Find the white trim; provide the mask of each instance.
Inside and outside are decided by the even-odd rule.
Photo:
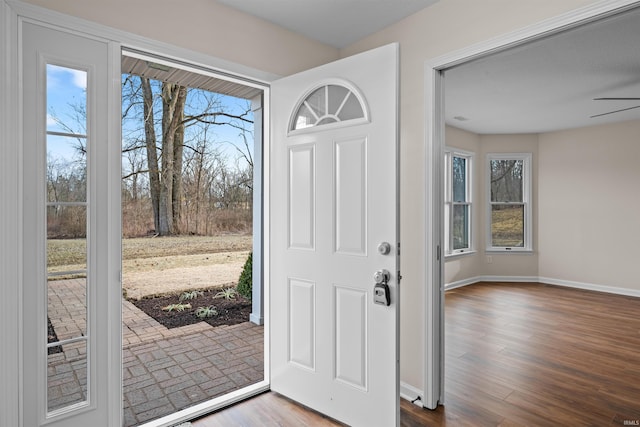
[[[633,289],[617,287],[606,285],[572,281],[561,279],[556,279],[544,277],[538,277],[538,282],[545,284],[557,286],[581,289],[600,292],[635,297],[640,297],[640,289]]]
[[[262,168],[263,186],[262,190],[263,210],[263,226],[262,230],[263,236],[262,257],[263,291],[262,295],[263,299],[263,315],[264,325],[263,334],[264,381],[271,385],[271,377],[270,344],[271,340],[270,327],[271,318],[270,309],[270,277],[271,255],[270,251],[271,231],[271,193],[270,195],[271,182],[270,178],[271,174],[270,162],[272,146],[271,138],[270,87],[266,87],[263,96],[263,149],[262,153],[263,157]]]
[[[107,256],[110,260],[107,264],[111,268],[106,272],[108,285],[117,290],[107,294],[108,328],[109,345],[115,340],[119,345],[114,346],[108,345],[107,364],[110,370],[108,381],[109,392],[107,397],[108,415],[113,423],[122,423],[123,418],[122,339],[122,215],[121,193],[122,161],[120,149],[112,149],[107,151],[107,207],[108,211],[107,224],[108,229],[107,238]],[[116,42],[108,42],[108,70],[109,86],[107,96],[107,130],[109,134],[106,139],[110,142],[122,141],[121,111],[122,113],[121,88],[121,45]]]
[[[422,392],[420,389],[413,386],[405,382],[400,381],[400,397],[420,407],[423,407],[422,400]]]
[[[444,273],[444,250],[443,246],[444,238],[443,218],[444,214],[444,196],[442,164],[444,144],[444,79],[442,73],[433,67],[425,66],[425,112],[426,116],[425,139],[425,176],[423,177],[425,186],[425,202],[423,215],[425,227],[424,254],[425,252],[424,279],[426,284],[423,303],[423,320],[425,324],[423,387],[423,406],[430,409],[436,409],[444,400],[444,291],[443,287]]]
[[[177,412],[149,422],[142,425],[139,427],[166,427],[178,425],[179,423],[193,419],[210,413],[264,392],[269,390],[269,384],[266,380],[244,388],[193,406]]]
[[[22,227],[21,182],[20,176],[21,154],[19,145],[14,142],[19,140],[19,108],[17,64],[17,19],[15,14],[3,0],[0,4],[0,43],[2,55],[0,70],[0,198],[2,205],[0,220],[0,276],[0,338],[3,344],[0,355],[0,426],[21,426],[22,401],[19,397],[22,392],[21,376],[22,366],[21,317],[22,297],[20,292],[22,279],[22,242],[20,234]]]
[[[491,282],[519,282],[523,283],[530,282],[538,282],[539,280],[538,276],[510,276],[488,275],[483,276],[479,276],[480,281]]]
[[[444,106],[444,97],[442,71],[447,68],[533,41],[585,23],[597,20],[616,13],[628,10],[640,4],[639,0],[603,0],[598,2],[557,16],[523,28],[425,61],[425,157],[424,170],[429,171],[439,167],[440,160],[438,156],[444,145],[443,120]],[[438,269],[433,266],[439,262],[435,250],[443,238],[434,225],[441,225],[442,202],[438,203],[438,197],[433,188],[434,183],[426,179],[425,184],[425,210],[424,214],[425,234],[425,263],[424,267],[425,283],[424,301],[425,341],[424,370],[425,406],[437,399],[437,394],[444,396],[444,323],[444,310],[442,304],[434,304],[438,291],[443,298],[444,292],[442,266]],[[434,381],[436,372],[440,381]],[[441,343],[441,349],[433,343]],[[439,369],[434,368],[439,363]]]
[[[445,254],[444,258],[445,260],[445,264],[446,266],[446,262],[454,260],[454,259],[463,257],[477,254],[478,252],[477,250],[471,249],[472,250],[468,250],[456,252],[449,254]]]
[[[444,289],[445,292],[454,289],[474,284],[482,281],[481,276],[473,276],[475,277],[468,278],[445,284]]]
[[[264,214],[264,205],[263,190],[266,177],[263,174],[263,167],[265,136],[263,132],[264,126],[264,104],[266,99],[264,92],[251,99],[252,112],[254,113],[254,152],[253,156],[254,160],[253,181],[253,216],[252,220],[253,224],[252,247],[252,311],[250,315],[250,321],[255,324],[259,325],[263,325],[264,321],[264,297],[263,252],[265,247],[263,237],[263,229],[265,228],[263,220]]]
[[[482,282],[517,283],[536,283],[599,292],[640,298],[640,289],[634,289],[582,282],[559,279],[537,276],[493,276],[487,275],[485,276],[477,276],[449,283],[445,285],[445,291],[447,291],[474,284]]]
[[[475,185],[474,171],[475,165],[475,154],[476,153],[452,147],[444,146],[444,153],[445,164],[444,171],[445,175],[444,180],[445,187],[444,191],[445,209],[449,205],[448,215],[444,215],[443,220],[445,232],[444,241],[444,255],[445,259],[453,256],[471,254],[476,252],[475,247],[474,231],[477,224],[473,221],[475,205],[473,188]],[[454,237],[452,232],[454,211],[454,205],[465,205],[468,207],[467,216],[467,221],[468,247],[461,249],[452,249]],[[465,175],[465,202],[455,202],[453,199],[453,158],[456,157],[466,160]]]

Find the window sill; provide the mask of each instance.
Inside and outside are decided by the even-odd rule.
[[[513,254],[532,255],[534,254],[534,250],[530,249],[513,249],[509,250],[503,249],[496,249],[490,248],[492,249],[486,249],[484,253],[493,255],[502,254]]]
[[[448,254],[445,255],[445,261],[453,259],[467,256],[476,254],[478,252],[475,250],[472,250],[468,251],[460,252]]]

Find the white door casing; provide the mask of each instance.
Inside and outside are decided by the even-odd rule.
[[[21,93],[23,212],[23,285],[22,330],[23,353],[22,425],[27,426],[108,426],[121,424],[121,351],[120,216],[119,82],[119,48],[112,42],[25,18],[18,18],[19,38]],[[73,210],[81,213],[81,227],[86,227],[86,255],[75,273],[81,292],[72,295],[61,289],[56,293],[52,289],[61,287],[60,281],[53,281],[55,274],[50,271],[47,255],[47,239],[51,212]],[[58,67],[64,73],[75,73],[86,81],[86,129],[83,135],[54,135],[48,130],[47,89],[56,83],[48,77],[48,66]],[[47,176],[48,156],[54,145],[66,145],[66,142],[53,142],[54,138],[83,141],[86,150],[82,167],[85,172],[83,197],[52,200],[48,191]],[[57,346],[63,352],[47,355],[47,322],[49,317],[60,317]],[[70,146],[58,153],[69,158]]]
[[[271,389],[338,420],[354,426],[390,426],[399,424],[399,327],[398,126],[398,44],[392,44],[282,79],[272,84],[271,197],[270,233],[271,263]],[[296,124],[292,118],[307,95],[312,95],[306,106],[306,119],[332,122],[335,118],[329,116],[345,104],[344,90],[359,100],[363,110],[362,118],[295,130]],[[374,303],[374,273],[382,268],[389,271],[390,307]],[[391,252],[385,255],[377,250],[381,242],[390,242]],[[345,88],[333,101],[328,86]]]

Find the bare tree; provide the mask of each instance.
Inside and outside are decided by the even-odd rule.
[[[144,114],[143,118],[144,122],[145,144],[146,150],[150,190],[150,194],[154,217],[154,225],[157,232],[160,230],[160,178],[156,140],[153,99],[153,92],[148,78],[142,77],[140,78],[142,90],[144,110]]]
[[[164,235],[199,232],[201,228],[201,210],[212,205],[205,194],[220,194],[220,184],[231,187],[241,185],[251,190],[253,160],[251,152],[252,114],[249,102],[230,109],[222,95],[165,82],[161,82],[142,77],[127,75],[123,77],[123,119],[127,121],[126,136],[124,130],[123,156],[127,161],[127,173],[123,176],[132,186],[131,191],[138,192],[137,176],[145,173],[148,177],[148,191],[153,213],[155,234]],[[240,172],[231,170],[231,160],[224,157],[229,154],[217,148],[231,142],[221,141],[212,129],[218,125],[239,130],[242,142],[231,143],[243,164],[247,163],[249,171]],[[238,191],[228,188],[218,202],[231,207],[230,194]],[[142,152],[147,166],[135,163],[136,153]],[[206,189],[212,186],[219,187],[215,192]],[[225,175],[224,184],[219,181]],[[191,227],[195,219],[195,230]]]

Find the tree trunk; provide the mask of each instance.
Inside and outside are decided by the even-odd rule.
[[[160,199],[159,204],[160,218],[159,231],[160,235],[169,235],[179,233],[178,223],[174,219],[180,212],[180,206],[176,207],[178,212],[174,213],[174,205],[175,197],[181,197],[182,179],[182,149],[184,133],[183,124],[184,105],[186,100],[186,88],[170,83],[162,83],[162,90],[163,113],[162,122],[162,131],[163,135],[162,150],[162,168],[160,184]],[[176,188],[176,181],[179,194],[174,195],[174,188]],[[176,153],[180,154],[180,160],[176,162]]]
[[[140,77],[143,95],[144,113],[145,142],[147,158],[151,201],[153,210],[155,231],[158,234],[160,227],[160,211],[159,207],[160,193],[160,178],[158,162],[156,136],[154,124],[153,101],[153,94],[150,83],[148,78]]]
[[[172,183],[172,207],[174,230],[177,234],[181,232],[182,219],[183,193],[183,162],[184,140],[184,111],[187,92],[187,88],[180,85],[177,89],[177,98],[174,113],[174,127],[175,125],[173,153],[174,161],[174,173]]]

